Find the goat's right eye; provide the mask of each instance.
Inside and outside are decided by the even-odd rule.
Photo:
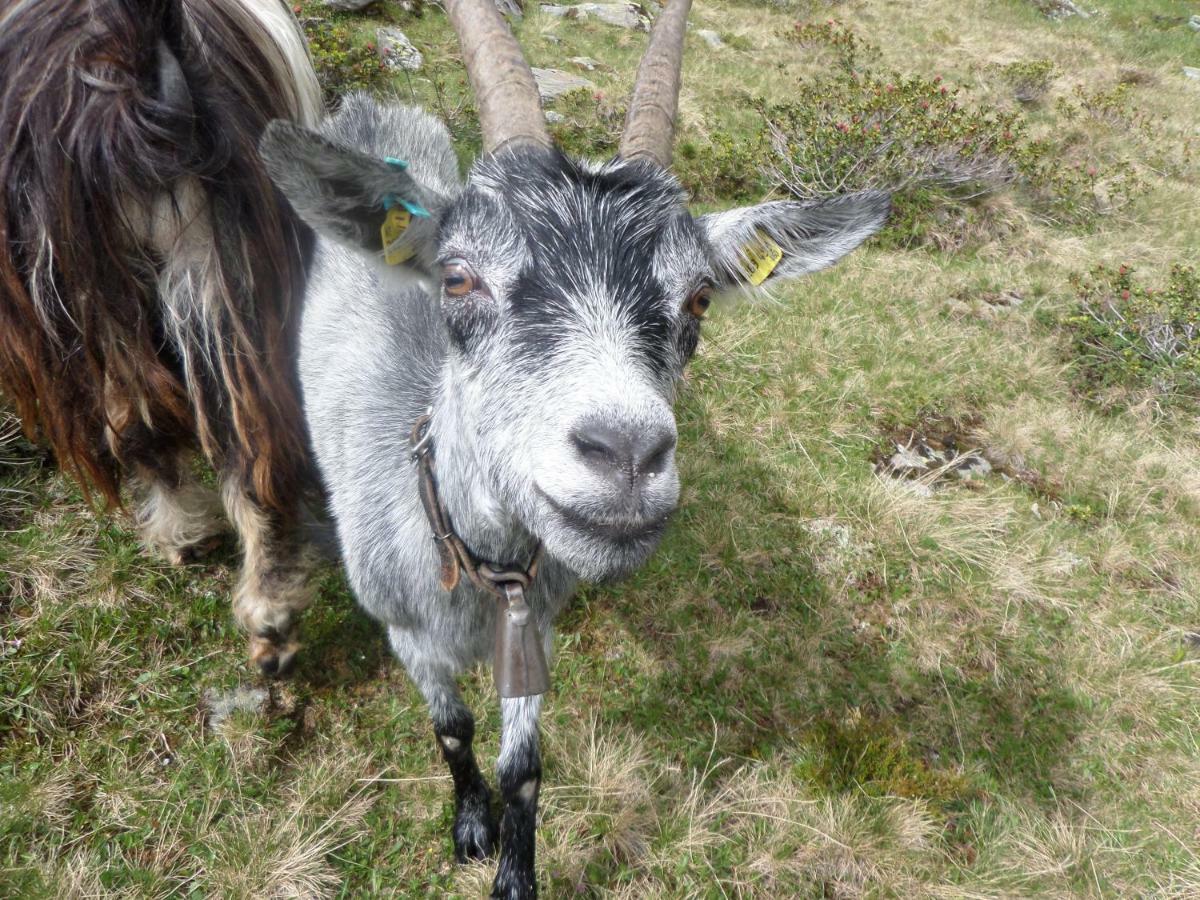
[[[465,296],[478,288],[480,284],[479,278],[471,268],[464,260],[455,258],[443,263],[442,278],[443,289],[448,296],[459,297]]]

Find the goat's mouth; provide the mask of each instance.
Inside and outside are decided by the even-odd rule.
[[[539,487],[536,492],[556,518],[570,530],[585,537],[632,549],[656,543],[664,532],[674,507],[665,512],[648,518],[644,516],[622,514],[596,517],[585,515],[556,501]]]

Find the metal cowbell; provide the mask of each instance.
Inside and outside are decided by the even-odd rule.
[[[541,635],[531,609],[525,601],[522,586],[514,581],[504,584],[507,603],[500,609],[496,626],[494,654],[494,679],[499,696],[503,698],[516,698],[545,694],[550,688],[550,678]]]

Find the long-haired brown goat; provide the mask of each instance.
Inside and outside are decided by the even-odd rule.
[[[117,504],[124,481],[131,487],[144,540],[176,563],[211,544],[222,527],[218,500],[192,474],[190,456],[200,449],[220,472],[220,498],[242,541],[245,562],[235,594],[235,616],[251,633],[251,656],[268,674],[286,666],[294,653],[295,618],[308,596],[297,530],[308,457],[293,372],[294,325],[311,238],[266,177],[254,149],[266,123],[279,117],[313,124],[322,114],[319,87],[298,26],[281,0],[10,0],[0,6],[0,391],[16,405],[26,429],[51,444],[61,465],[93,495]]]

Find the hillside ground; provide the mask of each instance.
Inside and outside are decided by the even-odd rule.
[[[687,45],[678,150],[680,175],[703,209],[783,194],[771,177],[781,161],[762,140],[765,107],[795,100],[803,86],[880,82],[982,116],[1014,116],[1015,138],[992,137],[1001,173],[969,200],[935,181],[901,197],[898,225],[835,268],[756,301],[714,307],[679,403],[682,506],[654,560],[627,583],[581,590],[562,621],[545,715],[539,875],[546,897],[1200,897],[1200,432],[1187,363],[1165,374],[1120,341],[1111,304],[1090,305],[1077,277],[1106,264],[1094,292],[1121,291],[1116,267],[1131,267],[1135,295],[1170,289],[1172,265],[1193,263],[1200,240],[1200,172],[1189,147],[1200,138],[1200,84],[1181,68],[1200,65],[1200,34],[1186,26],[1199,5],[1171,0],[1090,0],[1090,17],[1050,18],[1051,0],[697,0]],[[6,423],[0,442],[0,897],[482,897],[492,869],[451,863],[451,789],[420,699],[333,567],[320,572],[320,598],[304,619],[305,648],[291,680],[266,684],[249,671],[228,602],[236,551],[231,542],[205,562],[175,569],[146,557],[124,517],[99,515]],[[306,0],[301,5],[330,93],[360,85],[441,113],[470,161],[478,138],[453,37],[441,9],[381,2],[358,14],[333,14]],[[549,18],[533,5],[516,30],[533,65],[569,68],[568,58],[590,57],[595,91],[562,98],[557,133],[569,147],[609,150],[646,35],[591,21]],[[382,24],[401,27],[426,57],[423,71],[381,75],[368,44]],[[498,709],[488,672],[464,679],[487,766],[497,751]],[[726,46],[711,50],[698,29],[716,30]]]

